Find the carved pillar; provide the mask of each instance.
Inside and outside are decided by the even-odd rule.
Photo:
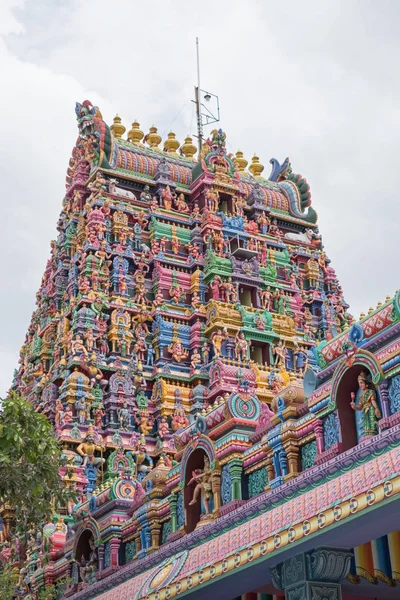
[[[231,477],[231,500],[242,500],[242,487],[241,483],[242,467],[242,461],[239,459],[233,459],[229,464],[229,470]]]
[[[151,550],[155,550],[159,548],[160,543],[160,539],[161,523],[154,521],[153,521],[150,526],[151,536]]]
[[[384,418],[390,416],[390,410],[388,392],[388,382],[385,378],[385,380],[383,380],[379,386],[380,397],[382,410],[382,415]]]
[[[120,542],[122,541],[118,538],[111,538],[110,543],[109,541],[111,552],[111,562],[110,566],[114,567],[119,565],[119,557],[118,557]]]
[[[268,482],[272,481],[275,477],[275,472],[272,460],[271,458],[268,458],[266,462],[266,468],[268,475]]]
[[[285,600],[314,600],[318,598],[329,598],[329,600],[342,600],[341,582],[349,572],[353,553],[348,550],[325,547],[321,547],[314,550],[291,557],[270,570],[271,575],[274,586],[285,591]]]
[[[213,513],[217,515],[219,514],[219,510],[221,506],[221,490],[220,492],[221,484],[221,473],[214,471],[212,474],[212,487],[214,503],[214,508]]]
[[[170,511],[171,517],[171,532],[175,532],[177,529],[177,495],[175,494],[171,494],[169,498]]]
[[[102,571],[104,568],[104,560],[105,546],[106,545],[102,544],[98,547],[98,555],[99,567],[99,571]]]
[[[142,550],[141,539],[140,534],[137,534],[134,541],[135,541],[136,547],[136,554],[138,555],[141,551]]]
[[[315,423],[314,424],[314,428],[316,437],[316,441],[317,451],[318,455],[323,453],[325,448],[324,449],[323,427],[323,421],[320,419],[316,419]]]
[[[288,444],[284,444],[283,447],[286,453],[288,464],[288,476],[293,477],[297,476],[299,473],[299,449],[297,441],[291,440]]]

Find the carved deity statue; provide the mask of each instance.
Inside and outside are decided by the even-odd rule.
[[[210,508],[209,504],[212,497],[212,490],[210,462],[207,456],[204,456],[204,469],[197,469],[192,472],[192,477],[187,485],[196,484],[193,493],[192,499],[189,503],[189,506],[196,504],[200,496],[204,507],[205,514],[210,514]]]
[[[366,372],[362,371],[358,377],[358,383],[361,391],[357,405],[355,401],[356,395],[353,391],[351,394],[351,401],[350,405],[353,410],[362,411],[363,413],[364,436],[371,436],[378,433],[378,421],[382,416],[378,405],[376,392],[371,381],[370,381]]]

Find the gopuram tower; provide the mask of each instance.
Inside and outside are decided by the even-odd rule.
[[[106,588],[108,578],[131,563],[139,574],[132,591],[138,598],[156,598],[155,591],[183,569],[185,549],[197,544],[258,495],[275,494],[305,472],[378,433],[379,412],[362,432],[354,426],[354,445],[341,430],[341,416],[324,391],[331,378],[330,364],[343,359],[350,360],[367,334],[361,325],[354,325],[341,288],[322,244],[309,186],[304,177],[293,172],[289,160],[271,159],[271,175],[263,177],[264,168],[256,154],[249,165],[242,153],[227,154],[225,132],[214,129],[199,156],[190,136],[180,145],[172,132],[163,143],[154,125],[145,136],[136,120],[127,133],[118,116],[109,128],[98,109],[87,100],[75,106],[79,133],[68,167],[65,194],[50,255],[37,297],[37,301],[12,387],[36,406],[53,424],[69,464],[60,470],[66,484],[75,488],[79,502],[47,526],[48,557],[45,565],[32,562],[30,574],[34,589],[39,579],[60,584],[59,597],[91,598]],[[156,561],[160,551],[157,583],[148,579],[147,571]],[[363,390],[360,367],[353,382]],[[346,419],[354,418],[353,408],[347,408]],[[273,584],[284,586],[277,575]]]

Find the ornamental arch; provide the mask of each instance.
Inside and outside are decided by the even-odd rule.
[[[383,380],[383,374],[380,365],[375,357],[371,352],[364,350],[358,350],[354,356],[339,363],[332,377],[331,397],[331,401],[334,407],[337,411],[342,451],[345,451],[357,445],[357,432],[354,412],[350,405],[352,392],[356,392],[358,388],[358,377],[362,371],[366,371],[369,375],[375,387]]]

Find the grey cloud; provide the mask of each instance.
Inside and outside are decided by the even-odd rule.
[[[398,63],[400,56],[398,29],[400,8],[397,1],[385,0],[378,3],[367,0],[297,1],[201,2],[120,0],[117,4],[101,0],[61,2],[42,0],[24,3],[16,10],[14,0],[5,0],[3,10],[15,8],[5,14],[0,31],[0,76],[7,84],[1,98],[0,153],[1,207],[6,219],[2,235],[2,282],[7,292],[1,295],[1,351],[7,356],[0,374],[0,396],[8,387],[12,374],[9,367],[23,340],[48,253],[63,195],[66,167],[77,133],[74,116],[74,101],[87,98],[98,104],[109,123],[118,111],[127,129],[136,117],[145,132],[154,122],[161,133],[174,129],[179,140],[194,130],[193,107],[189,101],[180,113],[184,101],[192,96],[195,79],[195,36],[201,37],[202,86],[220,95],[223,128],[231,151],[242,150],[248,161],[256,151],[269,174],[269,158],[290,156],[294,170],[308,179],[327,251],[356,317],[397,289],[397,223],[399,215],[396,179],[400,124]]]

